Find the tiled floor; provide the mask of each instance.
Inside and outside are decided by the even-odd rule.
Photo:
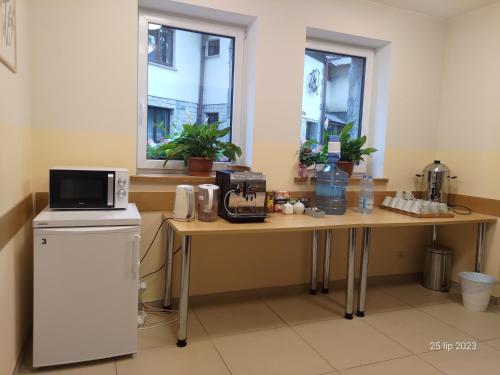
[[[37,370],[36,374],[79,375],[201,374],[266,375],[325,375],[329,374],[360,375],[400,375],[469,374],[480,375],[500,374],[500,309],[493,307],[483,313],[470,312],[461,305],[459,295],[453,293],[445,294],[428,290],[415,283],[402,285],[368,288],[367,316],[349,321],[343,319],[343,291],[333,291],[328,295],[291,295],[244,301],[207,304],[191,307],[189,318],[188,347],[180,349],[175,346],[176,324],[139,331],[139,353],[135,356],[80,365]],[[29,349],[20,370],[21,375],[32,373]],[[432,350],[432,345],[441,347],[446,349]],[[456,343],[463,343],[464,348],[456,348]]]

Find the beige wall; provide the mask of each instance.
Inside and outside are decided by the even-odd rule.
[[[135,172],[137,85],[137,0],[123,0],[90,1],[84,0],[49,0],[30,2],[31,71],[32,75],[30,90],[33,133],[33,183],[36,191],[48,191],[48,167],[58,165],[124,166]]]
[[[436,156],[447,164],[458,177],[456,191],[461,194],[500,199],[500,174],[498,173],[500,161],[500,113],[499,109],[500,95],[498,89],[500,82],[498,71],[500,64],[500,44],[498,40],[500,33],[500,3],[452,19],[448,22],[445,37],[445,47],[442,90],[437,150]],[[454,273],[464,270],[471,270],[471,262],[462,262],[469,257],[475,243],[467,239],[476,233],[460,228],[447,228],[443,234],[447,242],[454,245],[456,259]],[[500,279],[500,225],[488,231],[488,251],[486,255],[486,272]],[[496,295],[500,295],[500,288],[497,288]]]
[[[254,169],[267,173],[269,189],[304,190],[292,183],[296,172],[296,153],[299,141],[304,50],[307,26],[388,41],[391,46],[385,167],[384,176],[390,179],[390,188],[413,189],[412,175],[434,158],[444,29],[443,23],[433,18],[379,6],[367,1],[334,1],[330,0],[296,1],[192,0],[187,3],[255,16],[256,20],[250,29],[249,57],[253,96],[252,151]],[[135,173],[137,84],[137,1],[46,0],[31,3],[32,73],[31,89],[33,136],[33,180],[35,191],[48,191],[47,168],[59,164],[121,165]],[[196,238],[193,245],[193,281],[191,293],[200,294],[247,288],[302,283],[308,279],[308,234],[297,234],[292,244],[281,235],[256,237],[240,243],[236,238],[210,239],[202,247]],[[427,237],[419,235],[427,229],[392,231],[394,241],[384,241],[380,235],[374,238],[374,254],[370,267],[370,274],[393,274],[419,271],[420,250]],[[143,214],[143,252],[161,220],[159,213]],[[335,279],[344,277],[344,233],[339,232],[333,269]],[[162,261],[164,242],[164,237],[155,244],[143,268],[143,273],[158,267]],[[146,299],[161,298],[161,273],[151,279]],[[142,191],[156,188],[142,185]]]
[[[0,86],[1,90],[0,111],[0,174],[1,178],[0,199],[0,216],[2,216],[31,193],[31,149],[29,83],[28,23],[27,0],[17,0],[17,30],[18,34],[17,47],[18,65],[17,73],[13,73],[0,63]],[[11,374],[25,338],[31,326],[32,257],[31,234],[31,222],[26,224],[0,251],[0,374]]]

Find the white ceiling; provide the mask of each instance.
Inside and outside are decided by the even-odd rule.
[[[499,2],[499,0],[370,0],[372,1],[381,4],[406,10],[414,11],[433,16],[447,18],[456,16],[495,3]]]

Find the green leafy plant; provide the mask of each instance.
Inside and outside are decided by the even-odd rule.
[[[164,165],[170,160],[175,159],[183,159],[186,165],[190,157],[200,157],[211,158],[217,160],[223,156],[231,161],[235,161],[242,153],[241,148],[229,142],[224,142],[221,139],[230,133],[230,128],[219,129],[220,122],[216,122],[211,124],[184,124],[181,132],[170,142],[161,144],[158,149],[166,159]]]
[[[299,150],[299,163],[307,167],[318,163],[319,161],[320,153],[314,150],[314,146],[319,144],[314,140],[308,140],[302,144]]]
[[[360,161],[364,161],[364,156],[369,156],[378,150],[375,148],[369,147],[363,148],[367,140],[366,135],[358,138],[352,138],[351,133],[354,123],[349,121],[342,129],[339,135],[341,146],[341,153],[340,160],[343,161],[356,163]],[[322,163],[327,163],[328,143],[329,139],[332,134],[325,131],[323,135],[323,145],[320,158]]]

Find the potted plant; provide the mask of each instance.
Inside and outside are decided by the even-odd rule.
[[[299,150],[299,177],[306,177],[306,169],[311,166],[319,162],[319,153],[314,151],[313,146],[318,144],[318,142],[311,140],[306,140],[301,146]]]
[[[366,142],[366,135],[359,138],[352,138],[351,133],[354,123],[349,121],[342,129],[339,135],[341,146],[341,152],[340,159],[337,163],[338,167],[346,172],[350,178],[353,172],[354,164],[364,160],[364,156],[369,156],[378,150],[375,148],[369,147],[363,148]],[[321,160],[327,160],[328,143],[330,135],[326,130],[323,137],[323,147],[321,153]]]
[[[190,175],[210,175],[214,160],[224,156],[231,161],[235,161],[242,153],[241,148],[229,142],[220,141],[220,140],[230,132],[230,128],[219,129],[220,122],[216,122],[211,124],[184,124],[182,130],[178,136],[169,142],[159,146],[159,150],[162,152],[166,159],[164,165],[165,166],[168,160],[177,159],[183,159],[188,168]]]

